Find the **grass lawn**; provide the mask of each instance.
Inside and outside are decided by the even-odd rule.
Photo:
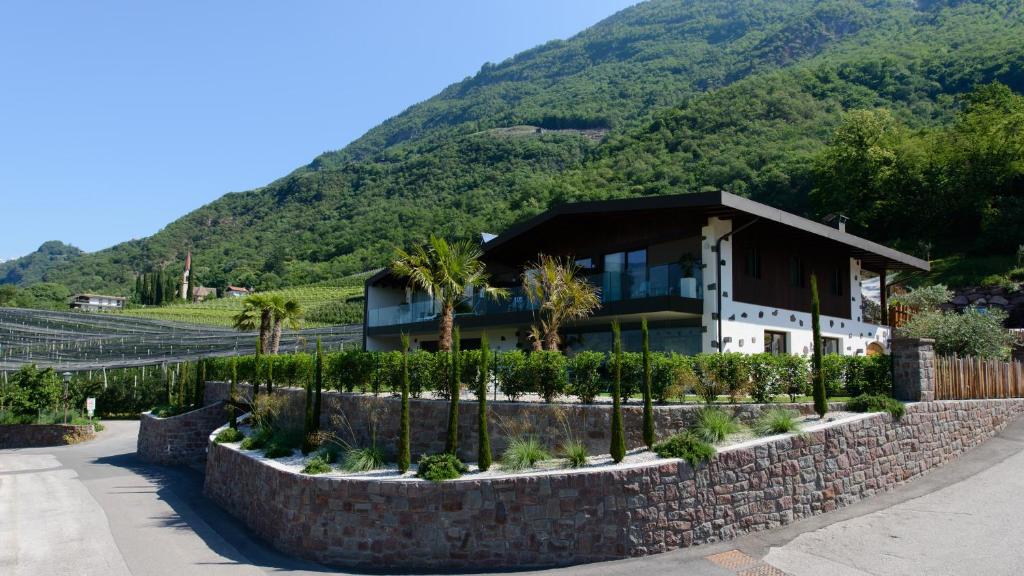
[[[931,272],[913,276],[912,285],[933,284],[944,284],[951,288],[982,285],[986,278],[992,276],[1004,276],[1016,266],[1016,256],[1011,254],[1003,255],[969,256],[960,254],[931,261]]]

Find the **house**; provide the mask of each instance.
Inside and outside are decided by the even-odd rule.
[[[90,294],[78,294],[71,297],[70,308],[86,311],[114,311],[123,309],[126,301],[125,297]]]
[[[196,286],[192,292],[192,299],[193,303],[199,303],[211,298],[216,298],[217,294],[216,288],[200,286]]]
[[[247,288],[228,285],[225,291],[225,295],[229,297],[242,297],[247,296],[252,292]]]
[[[649,320],[651,349],[689,354],[722,351],[810,354],[812,345],[810,276],[817,276],[821,306],[821,325],[826,353],[863,354],[887,350],[891,331],[885,322],[873,324],[863,317],[861,284],[868,277],[878,277],[883,287],[889,271],[929,270],[928,262],[845,232],[845,219],[834,218],[831,225],[815,222],[727,192],[704,193],[564,204],[516,225],[483,245],[483,258],[494,285],[509,288],[510,297],[496,302],[471,292],[456,317],[466,347],[472,347],[485,330],[495,349],[529,348],[527,337],[533,317],[530,303],[519,286],[523,269],[541,253],[574,258],[586,276],[601,289],[602,308],[589,318],[564,327],[562,341],[568,352],[584,349],[609,350],[611,346],[610,320],[620,320],[625,350],[640,349],[639,320]],[[414,347],[436,348],[438,307],[426,294],[409,289],[407,282],[385,269],[366,280],[364,347],[369,350],[397,350],[401,333],[409,334]]]

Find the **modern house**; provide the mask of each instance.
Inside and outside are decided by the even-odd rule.
[[[831,225],[816,222],[725,192],[705,193],[564,204],[516,225],[483,244],[483,257],[494,285],[509,288],[510,297],[497,301],[470,292],[456,317],[466,347],[472,347],[484,331],[495,349],[529,348],[528,336],[533,317],[532,307],[519,286],[523,269],[541,253],[572,258],[601,290],[602,308],[589,318],[565,327],[562,341],[568,352],[584,349],[607,350],[611,348],[610,320],[621,321],[625,349],[639,349],[639,320],[648,319],[652,349],[687,354],[722,351],[810,354],[812,345],[810,276],[816,274],[821,302],[821,324],[826,352],[854,355],[887,351],[891,331],[884,319],[874,324],[864,317],[861,284],[867,276],[878,277],[884,287],[888,271],[929,269],[928,262],[845,232],[844,218],[834,218]],[[397,350],[401,333],[409,334],[414,347],[436,348],[438,307],[426,294],[409,289],[407,282],[385,269],[366,280],[364,347],[369,350]],[[884,289],[881,310],[886,310]]]
[[[70,308],[86,311],[114,311],[123,309],[126,301],[125,297],[90,294],[78,294],[71,297]]]

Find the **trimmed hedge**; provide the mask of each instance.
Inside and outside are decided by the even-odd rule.
[[[694,392],[718,399],[725,395],[737,397],[749,394],[755,402],[769,402],[785,396],[796,397],[806,395],[810,390],[810,359],[798,356],[761,354],[745,355],[739,353],[684,355],[673,353],[651,352],[652,397],[660,405]],[[495,353],[488,369],[505,398],[516,400],[527,394],[536,394],[550,401],[569,395],[586,403],[593,402],[597,396],[609,393],[614,362],[608,354],[583,350],[568,358],[557,352],[527,352],[515,351]],[[324,354],[325,384],[334,390],[398,394],[401,388],[402,358],[400,352],[368,352],[351,350]],[[848,356],[828,355],[822,359],[828,396],[857,396],[863,394],[891,394],[892,383],[890,358],[886,356]],[[410,397],[420,397],[424,391],[431,391],[443,398],[448,398],[448,379],[451,369],[451,353],[418,350],[409,352]],[[313,378],[314,358],[311,354],[297,353],[277,356],[262,355],[259,362],[271,365],[275,385],[302,387]],[[624,401],[638,397],[643,380],[642,356],[638,353],[622,353],[622,385]],[[459,351],[462,382],[475,398],[479,377],[479,350]],[[206,371],[209,378],[224,380],[230,378],[229,357],[208,360]],[[254,356],[238,357],[239,380],[251,381],[256,369]],[[265,377],[269,370],[262,368],[260,374]]]

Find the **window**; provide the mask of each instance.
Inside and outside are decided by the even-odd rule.
[[[790,256],[790,285],[793,287],[801,288],[805,287],[805,281],[804,266],[802,260],[796,256]]]
[[[774,331],[764,331],[764,351],[770,354],[779,355],[787,353],[788,348],[787,343],[787,333]]]
[[[761,278],[761,261],[759,248],[749,248],[745,250],[744,271],[745,275],[752,278],[759,279]]]
[[[842,296],[844,292],[843,289],[843,275],[840,267],[834,268],[830,277],[830,291],[832,295],[838,296]]]
[[[833,354],[842,355],[842,350],[841,341],[839,338],[823,337],[822,340],[822,354]]]
[[[592,258],[580,258],[575,260],[575,264],[583,271],[589,272],[595,270],[595,266]]]

